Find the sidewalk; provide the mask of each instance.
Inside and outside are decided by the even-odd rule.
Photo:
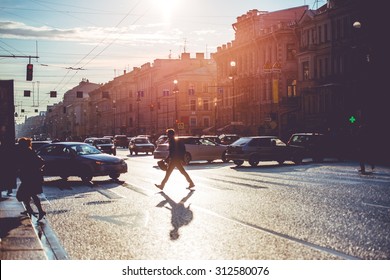
[[[12,195],[13,196],[7,196],[4,190],[0,199],[0,260],[46,260],[48,259],[41,242],[33,226],[32,222],[36,222],[35,218],[31,219],[25,215],[19,214],[25,210],[21,202],[17,201],[15,195],[16,189]]]

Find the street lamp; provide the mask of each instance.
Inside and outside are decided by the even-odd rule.
[[[116,133],[116,100],[113,100],[113,108],[112,106],[113,110],[113,130],[112,135],[115,135]]]
[[[235,82],[234,84],[235,78],[237,72],[236,67],[236,63],[235,61],[231,61],[230,64],[230,72],[229,79],[233,80],[232,81],[232,119],[234,123],[236,121],[235,112]]]
[[[216,136],[217,132],[217,98],[214,98],[214,133]]]
[[[97,135],[96,135],[98,138],[99,134],[99,109],[98,105],[95,106],[96,110],[96,131]]]
[[[175,123],[179,122],[178,121],[178,96],[179,90],[178,85],[178,81],[175,79],[173,82],[174,85],[173,92],[175,96]]]
[[[136,102],[137,100],[137,116],[138,114],[137,119],[137,133],[139,136],[140,132],[140,100],[141,102],[140,94],[138,94],[137,97]]]

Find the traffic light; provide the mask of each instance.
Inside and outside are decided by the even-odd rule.
[[[32,81],[33,79],[33,64],[29,64],[31,63],[27,64],[26,75],[26,80],[28,81]]]

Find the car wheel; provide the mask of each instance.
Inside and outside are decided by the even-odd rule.
[[[248,161],[251,166],[254,167],[258,165],[259,161],[259,159],[255,156],[251,156]]]
[[[84,175],[80,176],[81,180],[85,183],[88,183],[92,180],[93,176],[89,175]]]
[[[319,163],[323,162],[323,158],[319,157],[315,157],[314,159],[313,157],[313,161],[317,163]]]
[[[191,156],[190,153],[186,152],[186,154],[184,156],[184,160],[183,161],[185,165],[188,165],[189,164],[191,160]]]
[[[303,163],[302,162],[302,158],[297,158],[293,159],[293,162],[298,165],[299,164]]]
[[[229,161],[228,159],[227,161],[226,155],[226,151],[224,151],[221,157],[222,161],[225,163]]]
[[[240,166],[245,162],[242,160],[235,160],[233,161],[236,166]]]
[[[119,178],[120,174],[110,174],[109,176],[110,178],[115,180]]]

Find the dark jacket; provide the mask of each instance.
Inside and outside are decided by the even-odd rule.
[[[43,191],[42,187],[43,177],[43,172],[42,170],[44,163],[43,159],[36,154],[33,150],[25,148],[27,149],[19,149],[17,153],[18,155],[17,165],[18,169],[18,175],[21,181],[21,185],[19,186],[19,190],[21,190],[22,195],[28,196],[42,193]]]

